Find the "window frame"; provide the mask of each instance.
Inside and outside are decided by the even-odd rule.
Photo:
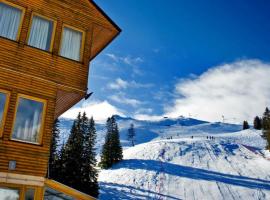
[[[42,198],[43,196],[43,190],[44,190],[42,186],[42,188],[38,186],[30,185],[21,185],[13,183],[7,183],[3,182],[2,184],[0,181],[0,188],[6,188],[10,189],[19,190],[19,200],[25,200],[25,196],[27,189],[33,189],[35,190],[34,199],[35,200],[39,200],[41,196]]]
[[[85,39],[86,31],[82,30],[83,29],[77,28],[75,27],[64,23],[62,26],[61,37],[59,46],[58,55],[64,58],[77,62],[82,62],[83,60],[84,51],[85,47]],[[82,33],[82,37],[80,53],[80,58],[79,60],[75,60],[61,55],[62,42],[63,42],[64,29],[65,27]]]
[[[56,32],[57,21],[56,20],[40,14],[35,12],[32,12],[30,20],[29,27],[27,35],[26,42],[27,46],[37,49],[48,52],[52,52],[53,48],[54,41]],[[53,22],[53,27],[49,50],[46,50],[35,47],[28,44],[32,27],[33,17],[36,16],[52,22]]]
[[[2,119],[0,123],[0,138],[4,137],[3,136],[4,128],[7,115],[9,105],[10,97],[11,93],[10,92],[6,90],[0,89],[0,93],[2,93],[6,94],[6,100],[3,113]]]
[[[46,114],[47,106],[47,100],[35,97],[32,96],[19,93],[17,96],[15,109],[14,112],[14,117],[12,123],[12,130],[10,136],[10,140],[24,143],[36,145],[41,145],[43,140],[44,128]],[[38,142],[32,142],[19,139],[16,139],[12,138],[13,132],[14,131],[17,114],[19,103],[19,99],[22,98],[39,102],[43,103],[44,107],[43,108],[42,115],[41,126],[39,132]]]
[[[5,0],[1,0],[0,3],[1,3],[5,4],[14,8],[20,9],[22,12],[22,13],[19,26],[18,28],[18,32],[16,36],[16,39],[14,40],[1,36],[0,37],[3,38],[13,41],[17,41],[18,43],[21,34],[23,22],[24,20],[26,10],[27,9],[23,7],[13,3],[9,2]]]

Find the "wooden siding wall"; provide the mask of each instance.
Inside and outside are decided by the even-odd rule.
[[[56,82],[57,83],[76,88],[80,90],[86,90],[87,86],[89,62],[91,58],[103,48],[105,44],[110,41],[117,32],[110,23],[95,10],[87,0],[81,1],[71,0],[67,1],[59,0],[9,0],[7,1],[21,6],[26,9],[20,37],[18,43],[9,41],[3,38],[0,38],[1,47],[0,48],[0,63],[5,66],[18,71],[23,72]],[[47,52],[31,47],[27,45],[27,35],[29,31],[29,27],[31,16],[33,12],[42,15],[57,21],[56,32],[52,52]],[[85,45],[82,62],[77,62],[58,56],[63,24],[67,24],[82,30],[86,32]],[[94,28],[94,25],[101,30],[92,37]]]
[[[3,2],[9,2],[20,6],[26,9],[20,34],[19,41],[13,41],[0,37],[0,88],[11,92],[8,111],[4,128],[3,136],[0,140],[0,172],[6,172],[46,177],[51,137],[51,131],[55,116],[58,116],[77,102],[84,96],[87,89],[89,66],[89,61],[97,55],[120,31],[88,0],[6,0]],[[42,141],[42,145],[36,145],[13,141],[10,139],[15,111],[16,100],[19,93],[47,100],[47,107]],[[33,11],[34,12],[57,21],[52,52],[48,52],[28,46],[26,41],[29,30],[29,25]],[[62,29],[63,23],[85,31],[85,46],[82,61],[78,62],[61,57],[58,55],[62,33]],[[15,171],[8,171],[8,163],[12,160],[17,160],[17,166]]]
[[[50,143],[51,139],[51,130],[54,120],[56,88],[54,85],[51,85],[46,82],[42,82],[38,79],[34,78],[28,78],[14,72],[1,68],[0,69],[0,88],[11,92],[8,111],[2,139],[0,139],[0,172],[8,172],[20,174],[24,174],[45,177],[47,170]],[[19,93],[41,98],[47,100],[47,107],[45,121],[45,125],[43,131],[43,136],[41,145],[36,145],[19,142],[10,140],[12,130],[13,120],[15,112],[15,108],[17,97]],[[8,171],[8,165],[10,160],[17,160],[17,165],[16,170],[12,171]]]

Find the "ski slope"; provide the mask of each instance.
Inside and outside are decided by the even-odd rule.
[[[251,200],[256,199],[270,199],[270,164],[269,155],[264,155],[265,142],[260,136],[260,131],[250,130],[240,131],[231,127],[228,129],[228,125],[218,124],[203,123],[199,124],[186,126],[176,125],[165,127],[159,126],[160,130],[158,136],[154,140],[125,149],[124,154],[124,161],[116,165],[111,170],[102,170],[99,175],[99,180],[101,189],[100,200],[121,199],[166,199],[170,200],[189,199],[193,200],[212,199],[222,199],[226,200],[235,199]],[[211,135],[216,137],[212,140],[206,138]],[[156,130],[157,126],[151,126],[151,131]],[[163,139],[171,135],[174,139]],[[229,130],[228,134],[223,130]]]
[[[260,137],[261,132],[252,129],[242,131],[242,126],[217,122],[218,123],[210,123],[190,118],[162,119],[158,121],[143,121],[115,116],[119,126],[121,143],[124,149],[124,161],[116,165],[111,170],[103,170],[99,173],[100,193],[100,200],[107,200],[136,199],[175,200],[183,199],[192,200],[222,200],[239,199],[248,200],[258,199],[265,200],[270,199],[270,153],[264,150],[266,145],[264,140]],[[105,124],[97,124],[97,154],[99,154],[103,145],[106,132],[106,128]],[[136,134],[136,146],[133,148],[127,140],[127,131],[131,123],[134,123]],[[70,120],[61,119],[62,138],[67,138],[69,130],[72,124]],[[210,136],[214,136],[214,141],[206,138]]]

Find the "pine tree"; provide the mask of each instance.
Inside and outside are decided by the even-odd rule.
[[[130,128],[128,129],[128,133],[127,137],[129,141],[130,141],[132,146],[136,145],[135,144],[135,133],[134,124],[130,124]]]
[[[108,118],[107,123],[107,133],[105,139],[105,144],[103,145],[101,159],[100,165],[101,167],[106,169],[111,167],[114,164],[122,160],[123,158],[122,146],[121,145],[119,136],[119,132],[117,124],[115,119],[113,115],[111,118]]]
[[[82,189],[82,183],[81,179],[82,175],[81,166],[82,162],[83,144],[82,121],[82,118],[80,113],[79,113],[76,120],[74,121],[69,138],[65,146],[63,162],[64,167],[63,170],[63,183],[78,190]]]
[[[98,178],[98,174],[96,169],[95,168],[97,161],[95,157],[96,157],[95,148],[94,149],[96,137],[96,132],[94,119],[92,117],[90,120],[87,118],[85,113],[83,113],[82,120],[82,130],[84,134],[83,150],[82,159],[83,163],[82,164],[82,189],[81,191],[86,193],[94,197],[98,197],[99,192],[97,191],[99,190],[97,178]]]
[[[268,108],[266,108],[264,114],[263,113],[262,124],[262,131],[263,135],[262,133],[263,139],[264,137],[267,141],[267,146],[266,148],[270,150],[270,112]]]
[[[60,150],[57,161],[56,162],[57,174],[52,178],[55,180],[59,182],[64,183],[66,182],[65,179],[66,166],[66,162],[65,162],[67,158],[65,149],[65,144],[63,143]]]
[[[59,126],[59,121],[57,118],[54,123],[52,131],[52,135],[50,149],[49,166],[48,173],[48,177],[56,179],[56,178],[58,174],[59,166],[57,164],[59,157],[58,153],[59,137],[60,133]]]
[[[269,130],[270,128],[270,112],[268,108],[266,108],[264,113],[263,114],[262,121],[263,137],[266,138],[267,134],[267,130]]]
[[[100,167],[106,169],[112,166],[111,143],[112,133],[112,129],[111,118],[108,118],[106,123],[107,131],[105,139],[105,142],[102,148],[102,153],[101,158]]]
[[[261,130],[262,126],[262,121],[257,115],[254,119],[253,124],[255,129],[260,130]]]
[[[249,125],[247,121],[244,121],[243,124],[243,130],[248,129],[249,129]]]
[[[114,164],[122,160],[123,158],[123,152],[122,147],[120,141],[119,131],[118,126],[117,124],[114,116],[111,117],[112,131],[112,138],[111,136],[112,142],[112,150],[111,148],[112,154],[112,163]]]

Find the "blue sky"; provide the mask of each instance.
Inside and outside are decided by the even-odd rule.
[[[90,100],[79,104],[65,116],[71,116],[79,109],[88,110],[91,115],[99,114],[98,119],[114,113],[140,118],[148,118],[167,115],[174,117],[181,115],[190,116],[213,121],[220,121],[222,116],[232,121],[250,120],[252,116],[261,114],[265,106],[270,104],[270,95],[262,85],[270,85],[265,74],[269,71],[270,51],[270,1],[264,0],[255,1],[251,0],[199,0],[195,1],[187,0],[116,0],[112,1],[104,0],[96,0],[97,4],[120,26],[123,31],[91,64],[89,82],[89,89],[95,93]],[[257,88],[250,87],[251,82],[260,87],[261,94],[255,97],[250,93],[243,95],[246,90],[250,91]],[[258,103],[247,103],[247,111],[241,106],[254,97]],[[222,95],[216,95],[219,88],[223,91]],[[252,70],[255,76],[249,76]],[[216,110],[212,114],[207,110]],[[219,82],[218,87],[213,83]],[[204,109],[200,109],[203,105]]]

